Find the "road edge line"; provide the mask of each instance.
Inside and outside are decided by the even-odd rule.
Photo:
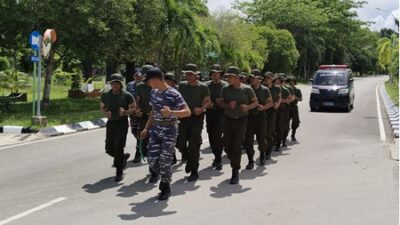
[[[18,214],[14,216],[8,218],[4,220],[0,221],[0,225],[4,225],[29,215],[46,208],[65,200],[67,199],[64,197],[60,197],[44,204],[38,206],[34,208],[28,210],[24,212]]]
[[[379,89],[382,84],[381,83],[377,85],[376,90],[377,109],[378,119],[379,126],[380,136],[381,141],[385,142],[386,140],[386,135],[384,126],[383,121],[381,109],[381,105],[379,97]]]

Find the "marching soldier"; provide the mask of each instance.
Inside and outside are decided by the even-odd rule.
[[[266,133],[268,148],[267,147],[266,160],[267,160],[271,159],[271,155],[273,147],[274,147],[277,140],[276,139],[276,126],[277,112],[279,107],[281,103],[281,88],[278,86],[274,84],[275,77],[274,76],[272,72],[266,72],[265,75],[264,83],[265,85],[269,90],[270,91],[273,103],[273,106],[266,111],[267,125],[266,124],[267,129]]]
[[[129,125],[128,122],[128,116],[135,113],[135,101],[131,94],[123,90],[123,77],[119,74],[113,74],[111,77],[111,82],[112,90],[103,93],[101,97],[100,108],[108,120],[106,126],[106,139],[105,148],[107,154],[114,158],[114,163],[113,165],[116,169],[116,174],[115,181],[118,182],[123,179],[123,170],[126,166],[126,163],[129,157],[129,153],[124,154],[124,150],[126,143],[126,139]]]
[[[178,132],[177,119],[190,116],[190,110],[179,92],[175,89],[167,85],[164,79],[162,72],[157,68],[153,68],[147,73],[146,80],[153,89],[151,92],[150,102],[152,109],[149,116],[149,119],[141,134],[141,138],[145,138],[149,135],[149,146],[148,159],[151,170],[156,174],[161,176],[161,180],[159,188],[161,192],[158,199],[161,200],[167,200],[171,194],[170,184],[172,176],[172,171],[171,167],[173,162],[173,156],[175,152],[175,144]]]
[[[229,184],[239,184],[239,172],[241,165],[241,146],[245,138],[249,110],[256,108],[259,104],[254,92],[250,86],[241,84],[239,76],[240,72],[237,67],[229,67],[225,75],[228,79],[229,86],[222,87],[221,96],[217,103],[224,109],[225,121],[224,119],[223,140],[225,150],[230,160],[232,169],[232,176]]]
[[[285,121],[284,127],[285,127],[283,139],[284,140],[282,145],[285,147],[286,147],[286,141],[288,137],[290,129],[290,113],[292,109],[292,103],[295,99],[294,94],[294,90],[289,84],[292,79],[292,76],[290,75],[286,77],[284,86],[288,89],[291,95],[290,100],[290,102],[287,106],[287,110],[286,108],[287,114],[287,122]]]
[[[164,78],[166,83],[171,87],[177,90],[178,88],[175,76],[173,73],[167,73]]]
[[[131,117],[131,121],[132,133],[133,133],[135,128],[137,129],[134,134],[136,139],[136,151],[135,156],[132,163],[138,163],[142,161],[142,157],[147,157],[147,146],[149,139],[147,138],[140,140],[140,134],[146,125],[147,121],[149,118],[149,114],[151,109],[149,104],[151,88],[146,82],[142,81],[137,83],[134,92],[134,96],[136,101],[137,107],[136,115]],[[147,72],[154,67],[151,65],[144,65],[142,68],[142,76],[146,76]],[[152,181],[154,180],[149,179]]]
[[[297,81],[296,77],[293,76],[290,81],[289,83],[292,88],[294,91],[294,101],[291,103],[290,118],[292,121],[291,125],[292,133],[291,135],[292,141],[297,141],[296,136],[296,131],[300,124],[299,112],[298,107],[298,102],[301,102],[302,100],[302,94],[301,90],[296,87],[297,83]]]
[[[280,147],[287,147],[286,143],[285,136],[289,130],[289,105],[292,101],[292,97],[291,93],[289,89],[285,87],[285,82],[286,78],[285,78],[284,74],[279,74],[278,78],[276,80],[276,84],[280,86],[281,90],[281,103],[278,109],[277,120],[277,134],[276,151],[280,151]]]
[[[217,103],[217,100],[220,96],[221,91],[223,87],[227,85],[227,83],[221,80],[222,70],[221,66],[217,64],[212,66],[210,73],[211,80],[205,83],[209,90],[212,103],[212,106],[207,110],[206,114],[206,118],[207,130],[211,149],[215,157],[212,166],[216,168],[216,170],[222,170],[222,158],[223,144],[222,140],[223,124],[224,119],[223,110]]]
[[[178,148],[181,152],[183,157],[187,159],[185,170],[186,173],[190,173],[188,180],[189,182],[197,180],[199,176],[198,174],[200,151],[200,147],[202,142],[202,138],[201,136],[203,127],[204,113],[211,104],[210,97],[210,93],[206,85],[197,80],[200,73],[196,64],[188,64],[183,72],[186,76],[186,81],[180,83],[178,89],[187,103],[192,113],[190,117],[181,119],[179,125],[179,139]]]
[[[166,75],[165,73],[164,79],[167,84],[168,85],[173,88],[177,90],[178,90],[178,87],[176,79],[174,74],[169,72]],[[176,154],[174,154],[174,158],[173,162],[174,166],[177,162],[177,159]]]
[[[267,124],[266,111],[273,106],[271,94],[268,88],[261,84],[262,78],[260,70],[254,69],[249,77],[252,89],[253,89],[258,100],[259,105],[255,108],[249,111],[248,122],[247,127],[246,138],[244,144],[249,162],[245,169],[252,170],[254,167],[254,137],[255,135],[259,146],[260,156],[259,163],[261,166],[265,165],[265,160],[267,149]]]

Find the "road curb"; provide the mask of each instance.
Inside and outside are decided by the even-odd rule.
[[[40,130],[33,129],[30,127],[14,126],[10,126],[6,125],[4,126],[0,126],[0,133],[18,134],[36,133]]]
[[[101,118],[94,120],[90,121],[86,121],[70,124],[59,125],[51,127],[44,128],[40,130],[34,129],[30,127],[14,126],[0,126],[0,133],[17,134],[40,133],[48,137],[74,133],[82,131],[97,129],[105,127],[107,122],[107,118]]]
[[[78,132],[97,129],[102,128],[106,126],[107,119],[105,118],[101,118],[91,121],[86,121],[70,124],[55,126],[46,128],[39,130],[41,131],[39,132],[48,137],[61,136],[61,135],[70,134]]]
[[[396,106],[388,95],[384,86],[385,85],[381,85],[380,88],[380,93],[384,103],[386,112],[395,138],[398,139],[399,137],[399,108]]]

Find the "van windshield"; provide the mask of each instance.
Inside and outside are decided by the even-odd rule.
[[[344,73],[317,73],[315,76],[314,80],[314,84],[317,85],[321,85],[325,86],[332,85],[346,85],[347,83],[347,75]]]

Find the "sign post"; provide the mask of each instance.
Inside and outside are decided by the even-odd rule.
[[[43,127],[47,125],[47,118],[41,115],[41,104],[40,100],[41,86],[41,73],[42,67],[41,69],[42,56],[41,58],[42,52],[41,53],[42,45],[42,37],[39,32],[33,31],[30,37],[30,41],[31,47],[35,54],[31,57],[31,61],[34,63],[33,82],[32,88],[33,102],[32,110],[33,114],[31,121],[33,125]]]

